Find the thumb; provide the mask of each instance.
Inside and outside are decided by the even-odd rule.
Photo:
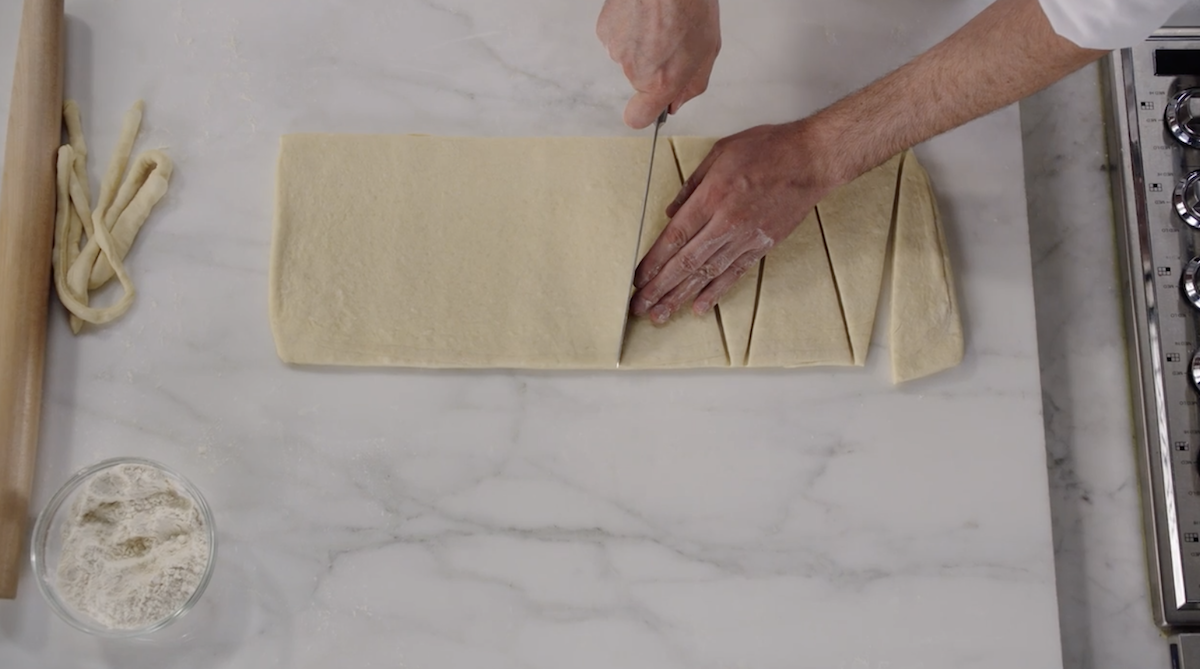
[[[653,123],[672,100],[672,94],[656,95],[644,92],[637,92],[630,100],[624,112],[624,122],[630,127],[636,129],[646,128]]]

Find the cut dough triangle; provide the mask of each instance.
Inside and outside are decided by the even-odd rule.
[[[716,308],[722,328],[731,366],[741,367],[746,364],[758,286],[761,263],[757,263],[721,298]],[[671,138],[682,177],[686,179],[696,170],[716,142],[716,138],[682,136]]]
[[[656,326],[647,318],[630,317],[619,365],[624,368],[690,368],[728,366],[728,360],[715,314],[711,312],[699,317],[695,316],[689,306],[678,314],[665,326]],[[665,213],[666,207],[676,196],[682,185],[669,140],[661,137],[657,147],[645,225],[638,253],[639,260],[647,253],[669,221]],[[629,268],[626,274],[631,276],[633,268]]]
[[[762,264],[762,280],[749,348],[748,367],[794,367],[820,365],[853,365],[847,333],[816,213],[809,215],[791,235],[773,249]]]
[[[864,366],[869,351],[880,292],[895,203],[895,198],[901,155],[897,155],[884,164],[836,190],[821,201],[817,208],[848,332],[855,365]]]
[[[897,205],[895,239],[892,266],[891,326],[890,341],[893,382],[898,383],[930,375],[959,364],[963,356],[963,333],[944,235],[928,175],[910,150],[904,155]]]

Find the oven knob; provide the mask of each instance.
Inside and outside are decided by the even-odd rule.
[[[1165,120],[1167,128],[1178,141],[1186,145],[1196,148],[1200,148],[1200,89],[1186,89],[1176,94],[1167,104],[1165,114]]]
[[[1192,381],[1196,389],[1200,391],[1200,349],[1194,355],[1191,364],[1191,373]]]
[[[1196,257],[1191,260],[1184,269],[1181,285],[1185,296],[1190,303],[1195,307],[1200,308],[1200,279],[1200,257]]]
[[[1187,224],[1193,228],[1200,229],[1200,171],[1189,173],[1175,188],[1173,199],[1175,209],[1180,218]]]

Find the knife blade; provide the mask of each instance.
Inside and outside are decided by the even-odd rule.
[[[642,235],[644,231],[645,221],[648,205],[648,198],[650,192],[658,137],[660,129],[667,119],[669,109],[664,109],[658,117],[654,125],[651,151],[644,193],[637,238],[628,285],[632,287],[634,278],[639,260]],[[617,353],[617,364],[619,368],[621,354],[623,350],[626,331],[628,326],[629,306],[627,302],[622,324]]]

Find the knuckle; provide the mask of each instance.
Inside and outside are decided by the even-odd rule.
[[[672,78],[666,69],[660,67],[642,77],[642,90],[652,95],[663,95],[669,92],[672,87]]]
[[[687,274],[695,274],[699,269],[699,263],[696,258],[690,255],[683,255],[679,257],[679,265],[681,270]]]
[[[738,275],[739,276],[746,273],[751,268],[758,264],[763,254],[755,253],[751,253],[743,256],[739,261],[735,263],[734,268]]]
[[[735,193],[743,195],[750,193],[753,189],[753,184],[750,178],[744,174],[736,174],[730,181],[730,189]]]
[[[668,248],[672,250],[676,250],[686,245],[689,240],[689,235],[681,227],[668,227],[662,235],[666,242]]]

